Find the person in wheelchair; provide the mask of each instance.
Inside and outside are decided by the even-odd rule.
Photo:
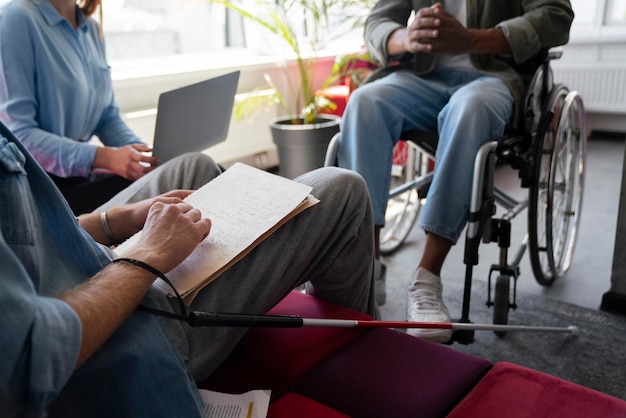
[[[568,0],[519,0],[502,2],[497,0],[450,0],[434,4],[427,0],[380,0],[373,8],[366,22],[364,34],[367,49],[382,68],[352,94],[343,115],[337,158],[338,166],[358,171],[366,181],[373,202],[377,240],[384,223],[389,192],[393,149],[404,131],[415,130],[437,133],[436,169],[418,225],[426,232],[424,251],[409,284],[408,321],[449,322],[450,315],[442,299],[441,269],[451,247],[455,245],[466,223],[470,201],[475,156],[481,145],[502,136],[506,129],[515,128],[521,123],[521,106],[527,86],[538,64],[532,59],[542,50],[567,43],[574,13]],[[446,342],[451,336],[450,330],[410,329],[411,334],[438,342]]]

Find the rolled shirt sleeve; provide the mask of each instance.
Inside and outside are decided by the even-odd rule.
[[[29,403],[43,410],[51,401],[55,399],[74,371],[80,348],[82,336],[82,326],[77,314],[69,305],[59,299],[39,297],[37,302],[38,304],[33,323],[30,339],[32,345],[31,356],[28,373],[29,379],[28,391]]]
[[[0,314],[3,319],[2,334],[0,345],[0,410],[9,412],[8,416],[41,415],[49,403],[56,398],[73,373],[80,349],[82,334],[82,325],[76,312],[66,303],[58,299],[37,295],[30,279],[23,268],[15,259],[3,238],[0,243],[3,274],[0,280]]]
[[[527,0],[521,2],[524,11],[523,15],[499,22],[496,26],[502,30],[511,48],[513,57],[516,63],[522,63],[533,57],[542,49],[566,44],[569,40],[569,32],[574,16],[569,1],[561,0]]]
[[[406,27],[407,21],[413,9],[411,2],[404,0],[390,0],[386,1],[379,1],[372,10],[365,23],[364,32],[364,36],[367,49],[375,60],[384,66],[389,65],[389,62],[400,57],[393,57],[388,54],[387,43],[390,36],[394,31]]]

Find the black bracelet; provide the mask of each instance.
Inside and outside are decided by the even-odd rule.
[[[180,310],[181,312],[182,318],[176,315],[164,315],[178,319],[182,319],[187,320],[187,315],[186,308],[181,296],[173,285],[167,277],[162,272],[148,264],[142,261],[130,258],[125,258],[123,257],[112,260],[111,263],[125,262],[132,264],[148,271],[152,273],[161,279],[169,285],[172,289],[175,294],[178,301]],[[150,308],[143,305],[139,305],[139,308],[145,311],[153,313],[157,313],[161,315],[167,314],[166,312]]]

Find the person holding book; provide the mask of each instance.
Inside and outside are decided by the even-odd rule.
[[[148,153],[152,150],[125,123],[115,100],[110,69],[106,59],[104,41],[100,26],[91,16],[101,8],[101,0],[81,0],[78,7],[76,0],[12,0],[0,6],[0,118],[16,135],[55,182],[76,214],[92,211],[139,178],[151,175],[160,162]],[[208,181],[210,164],[200,153],[190,153],[163,164],[162,170],[171,170],[170,175],[162,175],[161,179],[171,177],[179,179],[174,188],[196,188]],[[171,185],[166,183],[160,191],[167,191]],[[102,146],[92,141],[97,136]]]
[[[439,2],[428,0],[380,0],[373,8],[365,24],[364,36],[367,49],[383,68],[365,84],[352,92],[343,115],[337,160],[339,166],[357,171],[366,180],[373,202],[377,238],[384,223],[389,191],[393,149],[404,131],[415,130],[438,133],[439,137],[436,153],[436,168],[419,221],[420,227],[427,233],[423,252],[408,287],[407,320],[422,322],[450,322],[450,315],[442,299],[441,269],[449,251],[459,238],[468,217],[475,156],[483,143],[500,138],[507,127],[516,127],[526,87],[538,65],[534,59],[542,50],[567,43],[574,13],[568,0],[447,0]],[[412,329],[408,333],[438,342],[446,342],[451,336],[450,330]]]
[[[211,231],[211,221],[181,199],[192,193],[181,189],[143,201],[113,207],[104,215],[95,212],[75,217],[45,172],[6,127],[0,123],[0,242],[0,262],[3,272],[0,282],[0,352],[0,409],[2,416],[111,417],[202,416],[202,405],[195,382],[205,379],[216,369],[245,333],[245,328],[221,327],[190,328],[186,323],[135,309],[139,306],[173,313],[178,311],[178,303],[152,285],[156,277],[175,268]],[[348,170],[330,166],[305,174],[297,180],[310,186],[319,203],[296,215],[215,280],[201,290],[188,309],[199,311],[263,314],[296,287],[306,283],[308,291],[318,297],[378,317],[373,288],[373,224],[368,192],[361,176]],[[108,246],[141,230],[139,241],[117,257]]]

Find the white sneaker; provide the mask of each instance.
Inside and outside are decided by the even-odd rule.
[[[448,323],[451,319],[449,312],[442,299],[442,286],[440,278],[426,269],[418,268],[408,290],[409,297],[407,311],[407,321],[414,322],[437,322]],[[443,329],[408,328],[407,333],[411,335],[439,343],[447,342],[451,336],[451,329]]]

